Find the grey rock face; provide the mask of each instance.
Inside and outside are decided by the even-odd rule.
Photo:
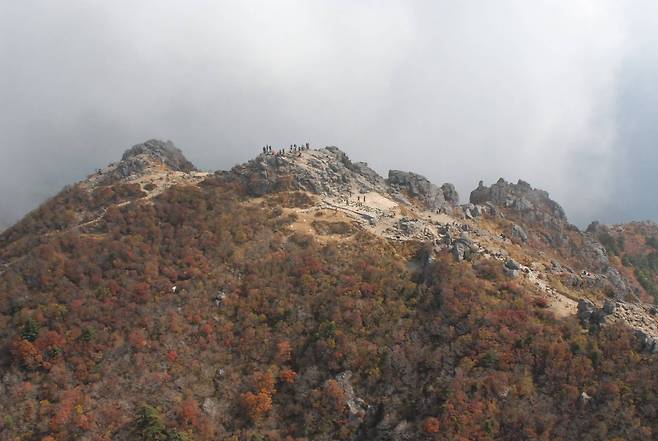
[[[518,262],[517,262],[513,259],[509,258],[505,263],[503,266],[503,272],[509,277],[514,278],[518,277],[521,267]]]
[[[584,324],[588,324],[590,320],[595,312],[597,308],[592,302],[586,299],[580,299],[578,303],[577,312],[578,319]]]
[[[489,204],[510,210],[520,221],[528,225],[537,225],[542,227],[547,231],[546,239],[551,246],[559,247],[568,243],[566,231],[573,227],[568,223],[563,210],[560,205],[550,199],[548,193],[542,190],[532,188],[527,182],[519,180],[517,184],[508,183],[502,178],[490,187],[485,186],[481,180],[476,189],[471,192],[470,202],[474,204]]]
[[[658,341],[653,337],[649,335],[642,331],[637,330],[636,334],[640,341],[641,346],[643,350],[649,353],[654,354],[658,353]]]
[[[521,268],[520,264],[513,259],[511,258],[510,258],[506,261],[505,266],[508,268],[512,270],[520,270]]]
[[[527,233],[523,228],[516,224],[513,224],[512,227],[511,234],[512,238],[513,238],[523,243],[527,243],[529,238]]]
[[[479,204],[492,205],[506,210],[505,212],[519,224],[512,224],[510,236],[516,243],[527,243],[529,239],[528,229],[541,228],[533,237],[544,241],[553,248],[560,249],[572,254],[582,264],[581,269],[594,273],[591,277],[571,277],[571,285],[576,287],[608,290],[614,292],[616,298],[623,299],[633,296],[631,285],[610,264],[606,250],[594,237],[592,233],[582,233],[574,226],[569,224],[562,208],[555,201],[551,200],[547,192],[534,188],[525,181],[519,180],[516,184],[508,183],[502,178],[488,188],[481,180],[476,189],[471,192],[470,202],[475,205]],[[594,222],[587,230],[594,232],[601,227]]]
[[[551,200],[547,192],[538,189],[534,189],[525,181],[519,180],[517,184],[511,184],[500,178],[497,182],[490,187],[484,186],[482,180],[476,189],[471,192],[470,198],[470,202],[474,204],[485,204],[489,202],[499,206],[510,208],[516,211],[524,213],[529,220],[541,221],[545,215],[559,220],[566,221],[566,217],[562,208],[555,202]]]
[[[496,205],[491,202],[487,202],[485,205],[486,208],[488,213],[493,217],[497,217],[501,216],[501,212],[500,211],[496,206]]]
[[[196,170],[193,164],[187,160],[180,150],[170,141],[162,141],[153,139],[134,146],[124,152],[121,161],[114,164],[110,164],[103,173],[99,172],[100,177],[98,182],[102,184],[108,184],[117,180],[121,180],[146,174],[156,171],[165,170],[188,173]]]
[[[120,179],[125,178],[136,175],[142,174],[148,167],[148,163],[138,158],[128,158],[121,161],[112,172],[112,177]]]
[[[633,291],[626,279],[624,279],[617,269],[613,267],[609,267],[604,274],[606,280],[612,288],[615,294],[615,297],[619,299],[623,299],[633,295]]]
[[[367,178],[368,182],[377,183],[381,182],[382,178],[377,173],[377,172],[370,168],[366,162],[354,162],[349,167],[351,170]]]
[[[228,172],[217,172],[218,177],[241,181],[250,195],[259,196],[272,192],[290,190],[302,190],[321,195],[328,195],[345,197],[358,193],[378,192],[406,205],[411,203],[404,195],[418,199],[427,209],[450,211],[454,202],[459,198],[453,185],[445,184],[439,188],[423,177],[414,173],[390,171],[388,181],[381,177],[364,162],[352,162],[346,154],[337,147],[330,146],[321,149],[305,151],[299,154],[295,152],[280,155],[262,154],[247,163],[236,166]]]
[[[449,203],[453,205],[458,205],[459,201],[459,196],[454,185],[449,183],[444,183],[441,187],[442,192],[443,190],[444,199]]]
[[[470,245],[461,239],[457,239],[453,244],[452,253],[456,261],[461,261],[469,258],[470,254]]]
[[[245,185],[249,194],[257,196],[272,192],[284,190],[302,190],[317,194],[334,195],[347,195],[354,191],[359,192],[378,191],[386,194],[387,188],[384,179],[364,163],[352,163],[344,152],[333,146],[317,150],[304,152],[304,158],[299,158],[295,153],[281,156],[275,155],[260,155],[247,163],[236,166],[226,175],[241,180]]]
[[[396,170],[390,170],[388,176],[387,183],[395,189],[404,191],[411,196],[420,200],[429,210],[438,210],[455,204],[459,198],[457,192],[452,184],[445,184],[439,188],[423,176],[415,173]]]
[[[342,389],[346,397],[346,403],[348,407],[351,418],[361,420],[365,417],[368,407],[364,400],[356,396],[351,381],[352,374],[350,371],[346,371],[339,374],[335,377],[338,384]]]
[[[146,155],[160,161],[173,170],[187,172],[196,170],[193,164],[185,158],[181,150],[176,147],[171,141],[164,141],[154,139],[138,144],[125,151],[122,157],[122,161],[130,162],[142,155]]]
[[[464,204],[460,206],[464,215],[465,219],[473,220],[480,217],[484,215],[485,212],[489,211],[488,207],[473,204],[469,203],[470,204]]]
[[[460,238],[455,240],[452,245],[452,253],[455,260],[459,262],[466,259],[466,260],[470,259],[473,254],[477,253],[477,248],[469,238],[467,233],[463,232]]]
[[[608,269],[610,265],[607,252],[602,244],[592,238],[589,234],[583,235],[584,245],[578,250],[578,254],[583,258],[583,260],[588,262],[591,270],[600,272],[604,272]]]
[[[604,303],[604,305],[603,310],[605,314],[614,314],[616,310],[616,302],[606,299]]]

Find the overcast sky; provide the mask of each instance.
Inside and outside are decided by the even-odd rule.
[[[595,218],[608,223],[658,218],[658,3],[635,1],[408,1],[261,1],[61,1],[0,0],[0,223],[13,222],[66,185],[115,160],[130,146],[151,138],[171,139],[201,169],[226,169],[255,155],[263,144],[284,145],[310,140],[313,145],[338,145],[354,160],[365,160],[383,175],[389,168],[417,171],[437,183],[454,182],[464,202],[481,178],[488,184],[501,177],[514,181],[520,178],[548,191],[564,207],[570,219],[582,227]]]

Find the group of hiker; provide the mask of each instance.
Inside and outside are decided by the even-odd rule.
[[[277,156],[283,156],[287,154],[296,154],[301,157],[301,152],[305,150],[310,150],[310,146],[308,142],[305,143],[298,146],[297,144],[291,144],[288,150],[285,147],[281,149],[275,149],[273,150],[271,145],[265,145],[262,149],[263,154],[271,154]]]
[[[341,197],[341,201],[346,205],[352,205],[352,200],[351,202],[352,195],[350,191],[349,195]],[[360,205],[361,204],[365,204],[366,200],[366,196],[364,195],[361,196],[359,195],[356,196],[357,201],[356,203]]]

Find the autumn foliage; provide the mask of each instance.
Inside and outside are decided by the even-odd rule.
[[[440,429],[440,423],[438,419],[434,417],[427,417],[423,423],[423,429],[426,433],[430,434],[434,434],[439,433]]]
[[[412,272],[400,247],[359,231],[340,242],[317,242],[312,235],[292,231],[293,218],[282,207],[308,206],[308,197],[286,193],[250,200],[242,187],[217,174],[196,187],[174,187],[151,200],[109,207],[101,220],[81,228],[69,229],[81,220],[79,207],[136,200],[139,188],[103,189],[92,195],[77,187],[69,189],[0,236],[0,331],[4,355],[0,429],[3,439],[150,439],[384,439],[387,430],[404,430],[405,439],[474,440],[507,439],[655,439],[658,431],[658,366],[653,355],[644,353],[635,335],[618,325],[587,331],[573,318],[557,319],[524,284],[505,280],[496,261],[455,262],[442,254],[420,274]],[[579,398],[584,391],[591,399],[585,404]]]

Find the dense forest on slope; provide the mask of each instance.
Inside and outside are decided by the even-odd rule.
[[[558,319],[521,284],[504,276],[498,263],[484,259],[455,262],[447,253],[419,269],[409,264],[422,244],[395,244],[356,230],[341,240],[324,242],[290,228],[296,217],[284,208],[305,205],[312,196],[288,191],[251,199],[241,186],[211,176],[198,187],[173,187],[150,202],[110,207],[102,219],[83,228],[66,229],[79,203],[94,204],[95,197],[74,186],[1,235],[0,257],[6,264],[0,277],[0,373],[1,439],[6,440],[166,440],[280,440],[386,439],[469,440],[504,439],[655,439],[658,433],[658,378],[654,358],[641,352],[633,334],[619,325],[584,330],[575,318]],[[116,202],[133,197],[134,192],[107,190],[104,196]],[[331,212],[318,212],[317,220],[331,222]]]

